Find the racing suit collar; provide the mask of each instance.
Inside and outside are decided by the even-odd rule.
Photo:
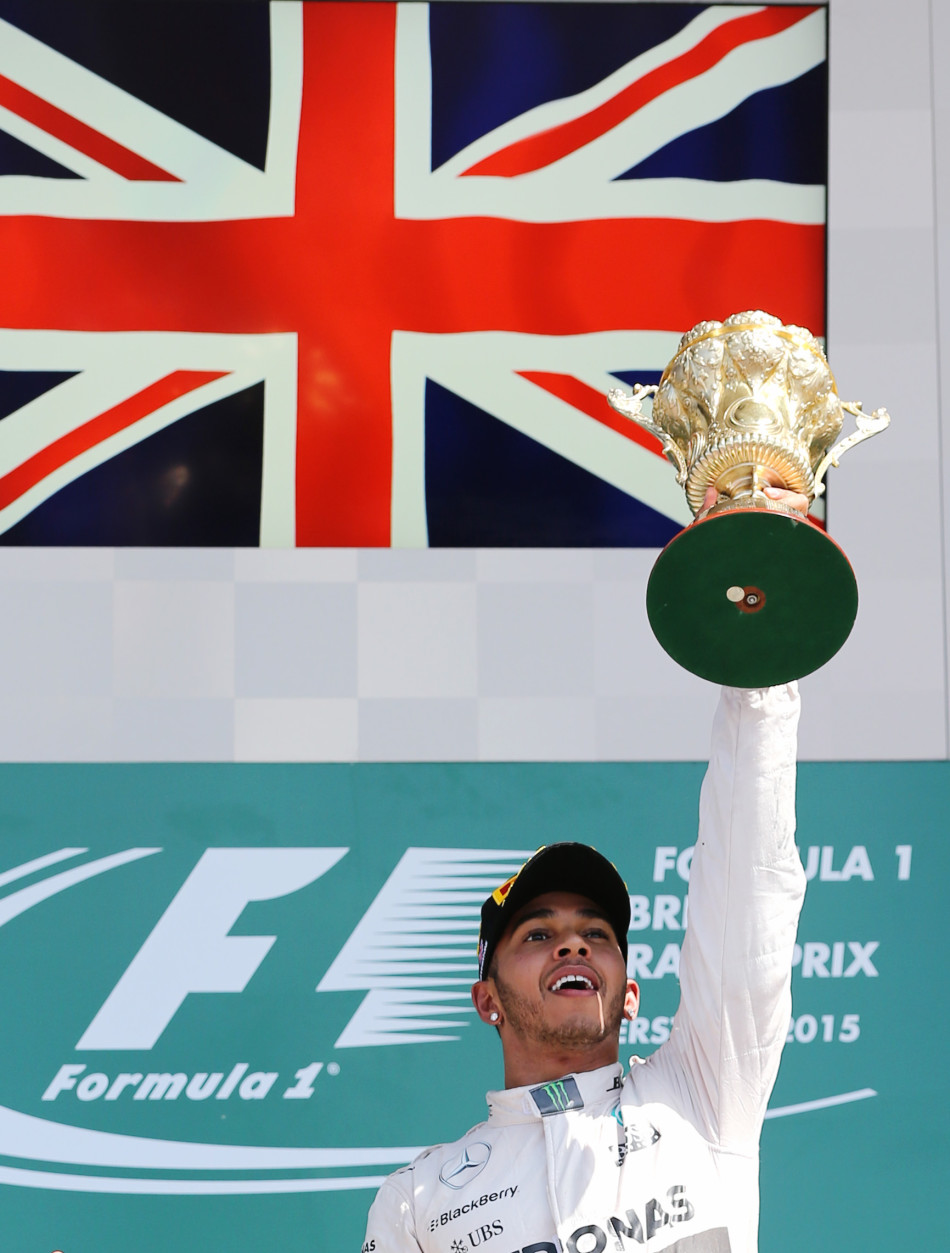
[[[489,1124],[502,1125],[538,1121],[545,1117],[582,1109],[598,1114],[617,1104],[624,1076],[620,1062],[589,1071],[571,1073],[556,1081],[488,1092]]]

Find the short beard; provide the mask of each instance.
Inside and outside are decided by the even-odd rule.
[[[596,1019],[580,1014],[575,1020],[553,1025],[545,1019],[542,1003],[532,1001],[518,993],[500,979],[496,972],[494,979],[499,1001],[507,1023],[518,1036],[541,1046],[573,1051],[595,1046],[607,1039],[618,1039],[623,1015],[625,989],[621,989],[609,1000],[603,1000],[603,1031],[599,1013]]]

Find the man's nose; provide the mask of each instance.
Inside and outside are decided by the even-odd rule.
[[[558,951],[558,957],[565,957],[574,953],[581,956],[586,956],[588,952],[588,947],[583,937],[577,935],[563,938]]]

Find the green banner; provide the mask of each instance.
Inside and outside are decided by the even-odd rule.
[[[499,1044],[469,1010],[478,904],[534,847],[567,837],[592,842],[620,866],[633,898],[629,967],[642,984],[641,1017],[626,1030],[620,1052],[647,1054],[665,1040],[678,998],[677,973],[701,765],[363,765],[359,766],[1,766],[4,848],[0,871],[0,980],[4,1006],[0,1061],[0,1181],[5,1187],[4,1248],[79,1253],[141,1253],[222,1248],[238,1253],[358,1249],[375,1186],[420,1146],[454,1138],[484,1115],[483,1091],[501,1081]],[[935,764],[804,765],[800,771],[799,840],[810,881],[795,959],[793,1020],[763,1139],[762,1249],[774,1253],[814,1248],[883,1248],[906,1240],[910,1215],[927,1215],[948,1166],[941,1129],[948,1082],[928,1057],[947,1038],[947,1013],[932,955],[948,855],[941,828],[950,790],[950,766]]]

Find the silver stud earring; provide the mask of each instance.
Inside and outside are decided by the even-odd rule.
[[[499,1014],[493,1011],[490,1015],[490,1021],[493,1023],[497,1022],[499,1018]]]

